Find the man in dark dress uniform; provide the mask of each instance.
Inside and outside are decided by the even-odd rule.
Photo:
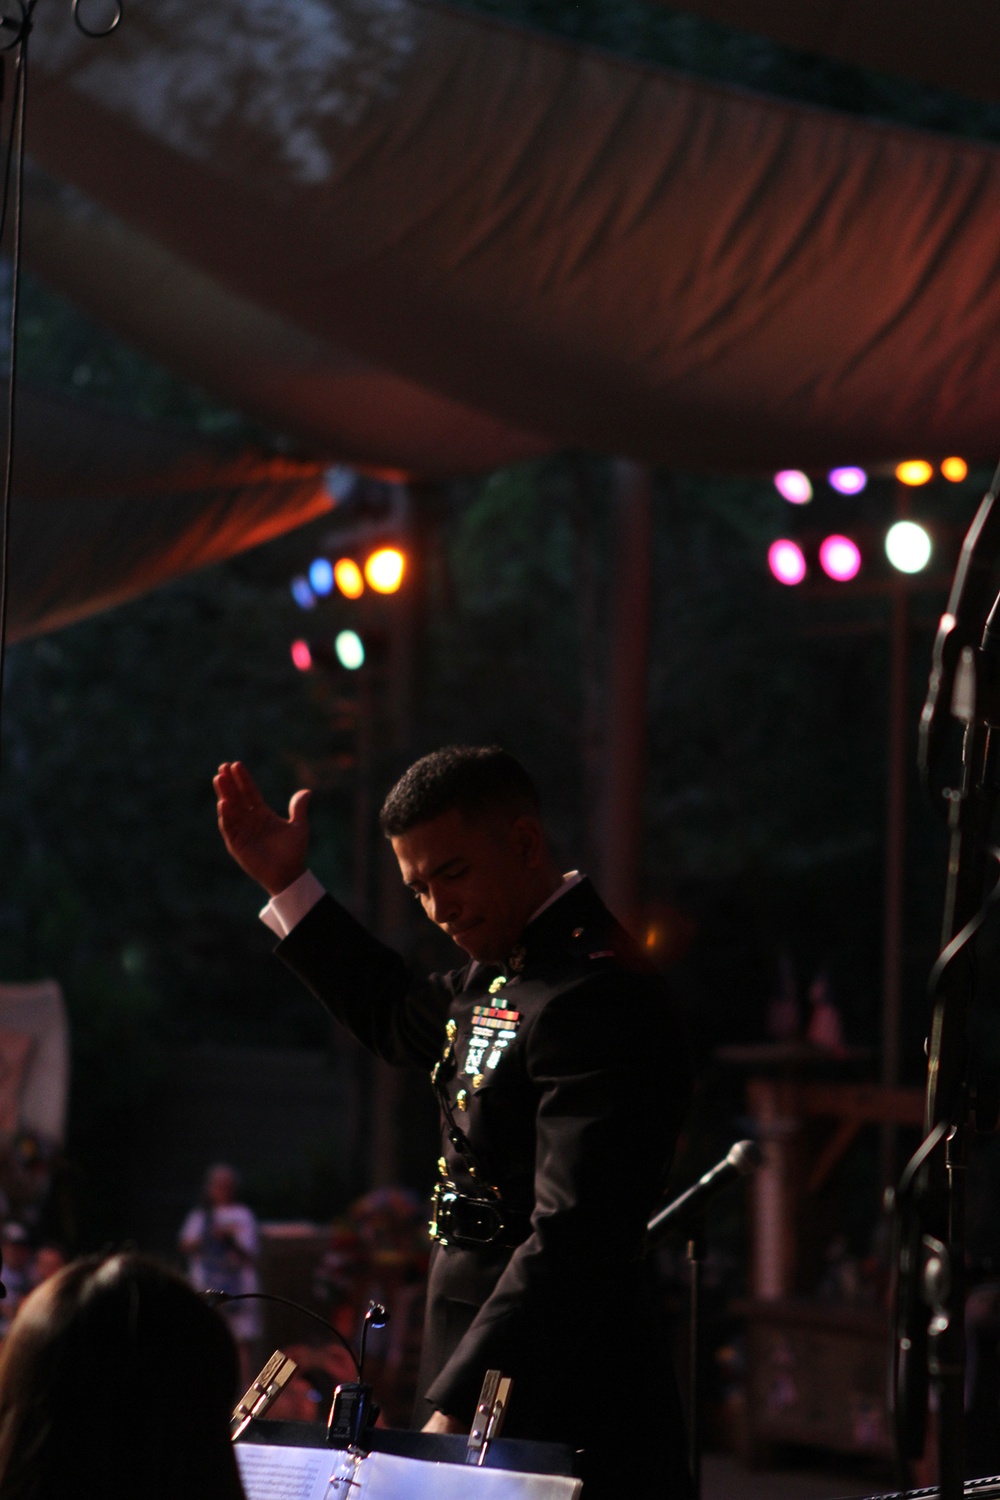
[[[660,1196],[689,1093],[685,1048],[663,982],[584,877],[561,875],[547,848],[534,787],[518,761],[496,747],[450,747],[419,760],[391,791],[380,816],[406,881],[429,917],[469,955],[464,967],[422,980],[325,893],[306,867],[308,792],[294,795],[287,821],[267,807],[244,766],[226,763],[216,778],[220,827],[232,857],[272,895],[261,917],[282,937],[276,952],[366,1047],[391,1064],[428,1069],[441,1107],[444,1144],[435,1196],[432,1255],[418,1398],[418,1419],[429,1432],[468,1431],[485,1372],[493,1368],[514,1379],[505,1435],[564,1442],[583,1452],[584,1500],[610,1500],[611,1495],[676,1500],[691,1489],[677,1395],[644,1248],[644,1227]]]

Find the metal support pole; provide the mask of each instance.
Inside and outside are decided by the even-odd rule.
[[[407,571],[401,591],[390,599],[381,602],[380,614],[385,618],[388,650],[384,683],[384,746],[391,759],[393,776],[399,773],[407,757],[412,736],[412,692],[415,652],[414,573],[418,565],[411,542],[409,497],[404,491],[397,491],[396,540],[404,544],[407,557]],[[376,1058],[373,1076],[372,1178],[374,1187],[391,1186],[399,1181],[400,1145],[399,1109],[402,1083],[400,1071]],[[412,902],[408,899],[393,852],[378,832],[378,935],[392,948],[406,947]]]
[[[634,923],[638,917],[647,744],[647,705],[651,598],[652,488],[649,468],[627,460],[617,460],[613,467],[615,492],[616,540],[610,680],[608,699],[607,771],[602,888],[609,906],[623,923]]]
[[[904,918],[906,809],[909,754],[907,711],[909,664],[909,615],[907,586],[899,577],[891,584],[889,714],[888,732],[883,977],[882,1052],[881,1083],[888,1088],[897,1087],[899,1077]],[[897,1174],[896,1150],[897,1128],[887,1123],[881,1130],[880,1153],[881,1182],[883,1189],[895,1182]],[[909,513],[909,491],[901,483],[896,486],[896,517],[903,520]]]
[[[688,1242],[689,1277],[689,1379],[690,1383],[689,1406],[689,1463],[693,1484],[693,1500],[701,1500],[702,1480],[702,1439],[700,1325],[701,1267],[704,1255],[704,1225],[698,1224]]]
[[[903,942],[906,815],[908,752],[907,696],[909,652],[908,598],[903,583],[895,584],[891,598],[889,719],[884,907],[882,1054],[881,1083],[886,1087],[897,1087],[899,1077]],[[885,1187],[896,1180],[896,1128],[889,1123],[883,1127],[881,1149],[882,1183]]]

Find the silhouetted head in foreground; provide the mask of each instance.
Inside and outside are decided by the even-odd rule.
[[[153,1261],[132,1253],[76,1260],[39,1287],[22,1304],[0,1356],[0,1500],[66,1500],[66,1496],[124,1500],[244,1500],[229,1434],[229,1416],[237,1396],[238,1364],[234,1343],[222,1319],[181,1279]]]

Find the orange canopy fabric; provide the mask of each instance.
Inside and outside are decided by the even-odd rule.
[[[82,402],[30,389],[20,392],[10,550],[9,638],[16,640],[66,625],[201,566],[216,562],[323,514],[333,505],[318,465],[223,448],[164,425],[127,418]]]
[[[401,0],[319,0],[289,8],[222,0],[193,11],[178,0],[146,0],[104,44],[78,40],[54,7],[39,16],[30,146],[50,177],[73,186],[81,242],[93,202],[114,218],[101,255],[74,256],[70,224],[48,258],[31,230],[32,260],[83,300],[111,309],[119,326],[161,351],[180,347],[186,372],[343,457],[419,473],[459,473],[552,445],[576,444],[665,464],[718,469],[888,461],[912,452],[991,455],[997,443],[1000,378],[1000,154],[992,148],[776,101],[617,60],[474,16]],[[185,327],[191,282],[231,300],[211,345]],[[139,236],[180,271],[142,275]],[[275,334],[252,353],[262,318]]]

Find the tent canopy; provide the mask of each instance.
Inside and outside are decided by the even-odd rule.
[[[31,146],[47,173],[78,191],[47,251],[35,208],[28,214],[31,260],[55,280],[214,388],[350,459],[426,473],[462,472],[550,445],[578,444],[661,463],[729,469],[888,460],[911,451],[993,453],[1000,358],[1000,151],[773,100],[609,58],[473,16],[402,0],[319,0],[308,6],[263,8],[222,0],[193,13],[177,0],[146,0],[104,44],[77,38],[54,7],[39,24]],[[218,339],[200,338],[185,297],[194,276],[207,299],[228,298]],[[258,332],[261,360],[246,367]]]
[[[184,431],[119,415],[66,397],[29,389],[20,392],[17,443],[17,488],[12,509],[9,633],[12,641],[56,628],[123,601],[193,569],[216,562],[323,514],[333,505],[318,464],[297,462],[199,441]]]
[[[177,0],[145,0],[104,43],[81,39],[58,7],[40,8],[35,29],[26,246],[30,264],[53,284],[177,370],[329,459],[425,478],[475,472],[571,444],[667,465],[741,471],[960,453],[971,460],[994,454],[1000,425],[1000,150],[764,97],[628,62],[418,0],[323,0],[277,8],[224,0],[194,10]],[[33,547],[52,553],[51,527],[40,505],[22,508],[14,567],[36,582],[27,620],[57,619],[63,581],[30,559]],[[104,533],[91,589],[79,578],[68,618],[115,595],[114,569],[135,587],[134,550]],[[189,535],[180,502],[132,489],[133,501],[178,517],[177,544],[159,541],[175,572]],[[219,555],[242,524],[226,499],[206,555]],[[74,543],[87,524],[64,475],[56,485]],[[847,15],[850,0],[831,0],[821,13]]]

